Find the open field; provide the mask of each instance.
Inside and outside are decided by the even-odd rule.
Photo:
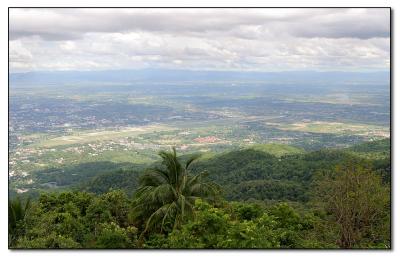
[[[174,129],[164,125],[151,125],[147,126],[141,126],[137,127],[125,128],[120,130],[112,131],[84,132],[79,132],[73,135],[64,136],[58,137],[52,139],[46,140],[33,146],[42,147],[51,147],[67,145],[78,144],[82,144],[99,141],[104,141],[116,139],[126,137],[135,137],[143,134],[155,132],[166,131],[170,131]]]
[[[291,124],[285,125],[280,126],[280,129],[285,130],[297,131],[317,133],[345,134],[365,135],[386,138],[390,136],[388,127],[364,124],[354,124],[335,122],[328,122],[316,121],[314,122],[299,122]]]
[[[379,94],[376,96],[375,94],[354,94],[346,92],[336,92],[331,94],[316,96],[311,94],[307,95],[289,96],[291,97],[283,96],[281,98],[289,102],[317,103],[321,103],[341,105],[355,105],[374,106],[378,106],[382,103],[375,102],[378,95],[379,100]]]

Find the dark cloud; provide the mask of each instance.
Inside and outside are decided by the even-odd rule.
[[[254,13],[250,14],[245,11],[234,13],[217,9],[206,11],[201,10],[197,12],[192,9],[185,13],[180,10],[175,13],[173,9],[169,12],[153,10],[139,9],[127,9],[132,12],[121,11],[118,9],[104,9],[100,13],[96,10],[74,9],[33,9],[16,9],[10,16],[10,37],[13,39],[30,36],[38,36],[46,40],[64,40],[75,39],[81,37],[85,34],[98,32],[103,33],[141,31],[175,33],[182,32],[203,33],[209,31],[225,31],[241,25],[255,25],[264,23],[269,20],[277,20],[280,18],[269,17],[263,14]]]
[[[31,9],[11,8],[10,13],[10,70],[20,70],[103,69],[157,67],[203,69],[217,69],[282,70],[315,69],[349,70],[360,69],[383,69],[389,67],[390,59],[389,21],[390,17],[389,9],[305,8],[267,9],[91,9]]]
[[[267,28],[273,26],[276,33],[285,33],[301,37],[326,37],[330,38],[353,37],[365,39],[375,37],[387,37],[389,33],[389,9],[363,9],[363,12],[352,12],[346,9],[217,9],[123,9],[48,9],[11,9],[10,20],[10,39],[32,36],[38,36],[45,40],[74,40],[82,37],[87,33],[103,33],[141,31],[172,33],[203,33],[215,31],[229,33],[234,36],[250,39],[264,36],[251,30],[239,31],[244,27],[259,26]]]
[[[348,10],[344,9],[342,13],[331,14],[327,15],[322,15],[310,18],[307,24],[295,24],[290,30],[291,34],[298,37],[314,37],[337,38],[353,38],[366,39],[378,37],[383,38],[390,36],[390,9],[387,8],[383,9],[354,9]]]

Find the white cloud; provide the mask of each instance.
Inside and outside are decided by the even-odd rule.
[[[165,68],[266,70],[264,71],[309,69],[318,70],[364,70],[387,69],[389,65],[390,51],[389,26],[389,9],[10,9],[10,67],[12,71],[69,69],[117,69],[158,67]]]

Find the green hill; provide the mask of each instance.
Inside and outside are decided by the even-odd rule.
[[[390,139],[383,139],[381,140],[377,140],[375,141],[358,144],[348,148],[346,150],[355,154],[363,157],[377,159],[381,159],[390,157],[391,145]]]
[[[31,217],[25,225],[26,234],[19,235],[16,224],[11,235],[17,235],[12,242],[15,248],[51,248],[63,247],[106,248],[129,248],[134,247],[157,248],[224,248],[240,247],[311,248],[332,248],[337,246],[342,234],[338,229],[338,225],[360,227],[359,209],[368,215],[365,221],[374,215],[374,222],[367,226],[369,230],[363,233],[356,247],[390,248],[390,179],[391,165],[386,141],[377,141],[342,149],[329,149],[307,152],[294,148],[278,145],[263,145],[216,154],[208,153],[193,163],[191,172],[196,173],[207,171],[211,180],[221,185],[224,195],[215,202],[197,201],[192,204],[195,215],[188,217],[180,230],[170,227],[163,231],[153,226],[146,232],[146,225],[155,214],[162,214],[157,221],[171,227],[177,215],[168,216],[169,206],[177,206],[177,200],[173,199],[175,205],[168,203],[168,192],[161,189],[174,187],[174,182],[157,187],[156,179],[164,179],[164,174],[150,178],[145,194],[151,194],[143,202],[132,194],[137,190],[139,177],[148,166],[124,166],[112,171],[116,164],[109,162],[88,163],[62,170],[47,170],[47,174],[62,187],[56,193],[42,193],[32,206]],[[338,223],[344,213],[338,206],[352,209],[346,215],[355,221]],[[155,208],[143,216],[137,214],[137,210],[153,204]],[[74,179],[67,178],[79,170],[83,172],[78,178],[84,181],[77,185]],[[336,170],[339,165],[350,165],[342,175]],[[17,210],[22,202],[17,199],[8,206]],[[177,162],[174,157],[173,162],[168,161],[164,164],[170,165],[172,172]],[[184,161],[192,155],[182,155],[179,161]],[[385,158],[369,158],[370,154],[374,154]],[[264,245],[272,239],[276,244]],[[160,167],[160,161],[151,165]],[[319,176],[326,172],[330,176]],[[377,172],[381,177],[370,172]],[[349,198],[349,191],[354,197]]]
[[[136,189],[138,185],[138,179],[140,175],[140,171],[136,170],[125,170],[121,169],[121,170],[112,171],[97,176],[79,185],[77,189],[98,194],[102,194],[114,189],[121,189],[125,191],[128,195],[132,195],[132,194]]]
[[[386,182],[390,182],[390,161],[385,141],[377,141],[343,149],[326,149],[318,151],[308,152],[291,146],[274,144],[258,145],[251,147],[217,154],[213,153],[206,153],[192,165],[195,173],[205,171],[209,174],[209,178],[223,187],[227,200],[296,201],[303,202],[309,199],[309,192],[313,176],[318,172],[330,170],[350,159],[370,168],[381,174]],[[124,170],[112,171],[97,176],[80,185],[81,190],[97,193],[103,193],[112,188],[125,190],[129,194],[134,191],[137,184],[137,178],[142,170],[138,169],[133,170],[125,169]],[[364,152],[378,154],[388,158],[370,159],[367,155],[359,154]],[[191,155],[183,155],[182,160],[187,158]],[[158,166],[159,162],[152,165]]]
[[[390,182],[391,167],[390,162],[390,140],[381,140],[365,143],[342,149],[328,149],[309,152],[292,146],[275,144],[256,145],[251,147],[220,153],[204,153],[193,165],[193,173],[205,171],[209,174],[209,178],[223,187],[227,200],[239,200],[282,201],[286,200],[303,202],[309,199],[309,191],[314,175],[319,172],[333,169],[339,164],[346,162],[346,160],[351,159],[371,168],[381,175],[386,183]],[[37,180],[44,185],[44,183],[56,182],[59,188],[47,188],[41,185],[41,190],[68,190],[68,188],[100,194],[113,189],[122,189],[129,195],[134,192],[138,184],[138,178],[147,166],[122,163],[98,162],[66,167],[62,169],[51,169],[35,174]],[[187,158],[191,155],[182,155],[182,160]],[[158,166],[161,162],[156,162],[151,166]]]
[[[255,150],[260,151],[271,154],[277,157],[280,157],[286,155],[298,154],[305,153],[305,150],[304,150],[300,148],[288,145],[271,143],[272,144],[258,144],[251,147],[249,148]]]

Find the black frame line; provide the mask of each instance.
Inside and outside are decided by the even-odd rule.
[[[130,6],[124,7],[120,6],[116,7],[108,7],[104,6],[100,7],[86,6],[77,6],[55,7],[45,6],[41,7],[19,6],[10,6],[8,9],[8,39],[7,43],[8,59],[8,74],[7,79],[8,85],[7,89],[8,103],[7,115],[8,123],[8,136],[7,140],[8,156],[8,170],[7,174],[8,188],[8,201],[10,198],[9,164],[10,157],[9,146],[10,141],[9,134],[10,110],[10,64],[9,60],[10,56],[9,41],[10,43],[10,9],[352,9],[389,9],[390,17],[389,31],[390,53],[390,66],[389,71],[390,75],[390,129],[390,155],[389,153],[391,170],[390,189],[390,234],[391,242],[390,247],[386,249],[374,248],[355,248],[351,249],[329,248],[325,248],[321,249],[317,248],[240,248],[221,248],[215,249],[201,248],[197,249],[183,248],[152,248],[148,249],[140,248],[61,248],[57,249],[47,248],[23,249],[9,248],[9,237],[8,240],[8,249],[12,251],[38,251],[42,250],[53,251],[61,250],[76,251],[93,251],[102,250],[111,251],[115,250],[126,251],[162,251],[166,250],[197,251],[207,251],[211,250],[224,251],[255,251],[259,250],[276,251],[305,251],[309,250],[318,251],[328,251],[332,250],[337,251],[393,251],[393,224],[394,226],[393,217],[393,176],[395,175],[393,172],[393,127],[393,115],[394,107],[392,103],[393,83],[393,64],[394,60],[392,57],[394,50],[392,46],[393,44],[392,30],[393,14],[392,16],[393,9],[389,6],[360,6],[328,7],[306,7],[302,6],[298,7],[257,7],[253,6],[249,7],[244,6],[240,7],[230,7],[226,6],[212,7],[184,7],[180,6],[172,7],[134,7]]]

